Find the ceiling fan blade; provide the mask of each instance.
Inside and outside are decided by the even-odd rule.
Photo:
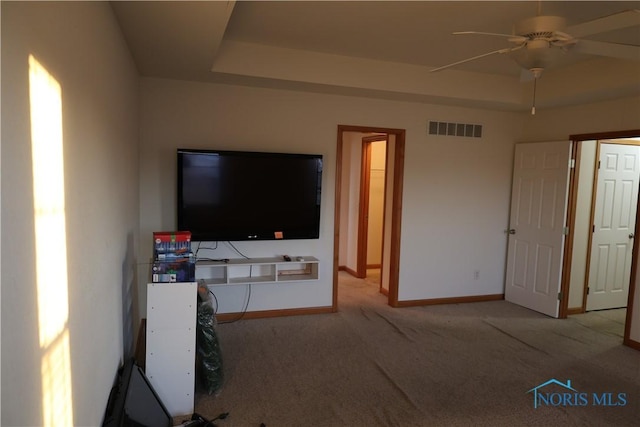
[[[430,72],[434,72],[453,67],[461,64],[479,59],[485,57],[496,54],[502,54],[510,52],[517,49],[525,45],[520,46],[516,46],[515,48],[506,48],[490,52],[480,55],[469,58],[449,64],[436,68],[430,70]]]
[[[640,61],[640,46],[620,44],[587,40],[580,40],[572,47],[572,50],[580,53],[607,57]]]
[[[507,38],[512,42],[521,43],[526,42],[528,39],[525,37],[511,34],[493,33],[489,32],[467,31],[462,31],[458,32],[454,32],[453,35],[471,35],[469,34],[478,35],[482,35],[495,36]]]
[[[580,38],[586,36],[634,26],[640,25],[640,9],[633,9],[622,12],[571,26],[566,28],[564,31],[575,38]]]

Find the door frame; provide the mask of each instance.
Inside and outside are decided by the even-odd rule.
[[[570,140],[574,142],[576,149],[573,150],[572,158],[575,163],[575,167],[571,168],[570,175],[569,201],[567,213],[567,223],[569,230],[565,252],[561,285],[561,298],[558,318],[568,318],[569,289],[573,244],[575,229],[575,221],[578,183],[576,178],[578,174],[581,147],[582,141],[593,140],[608,140],[624,138],[635,138],[640,137],[640,128],[631,130],[569,135]],[[636,290],[636,281],[638,266],[639,239],[637,237],[634,241],[630,281],[623,344],[635,347],[634,343],[630,338],[631,317],[635,307],[633,301]],[[636,231],[640,226],[640,215],[636,214]],[[637,204],[640,209],[640,196]]]
[[[368,239],[370,199],[370,193],[371,151],[373,142],[385,142],[385,151],[388,151],[388,134],[378,134],[380,135],[364,136],[362,139],[361,162],[360,187],[360,199],[358,221],[357,255],[356,268],[356,277],[365,279],[368,265]],[[383,214],[383,225],[384,223],[384,212]],[[385,189],[386,187],[386,178],[385,180]]]
[[[376,133],[382,133],[395,136],[393,159],[387,158],[387,166],[393,162],[393,193],[390,201],[386,199],[385,203],[391,202],[392,217],[390,221],[390,238],[383,240],[383,245],[388,244],[390,253],[388,271],[389,278],[388,289],[388,304],[393,307],[398,307],[398,297],[399,275],[402,203],[404,168],[405,138],[406,129],[385,128],[366,126],[338,125],[337,132],[336,171],[335,182],[334,235],[333,264],[333,288],[332,311],[336,312],[338,308],[338,283],[339,261],[340,233],[341,193],[343,162],[343,138],[345,132]]]

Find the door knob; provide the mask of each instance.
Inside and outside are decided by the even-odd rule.
[[[630,233],[629,235],[629,239],[633,239],[634,237],[634,233]]]
[[[509,228],[508,233],[513,235],[516,234],[516,230],[514,229],[510,229]]]

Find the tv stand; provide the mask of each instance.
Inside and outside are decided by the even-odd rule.
[[[293,256],[290,261],[285,261],[282,257],[272,258],[230,259],[226,261],[197,261],[196,266],[196,278],[204,280],[207,285],[218,286],[245,284],[272,283],[318,280],[318,267],[319,261],[315,257],[309,256],[298,257]]]

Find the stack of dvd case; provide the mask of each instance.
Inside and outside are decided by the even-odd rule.
[[[191,233],[188,231],[162,231],[153,233],[154,249],[154,255],[151,274],[153,283],[195,282],[195,258],[191,250]]]

